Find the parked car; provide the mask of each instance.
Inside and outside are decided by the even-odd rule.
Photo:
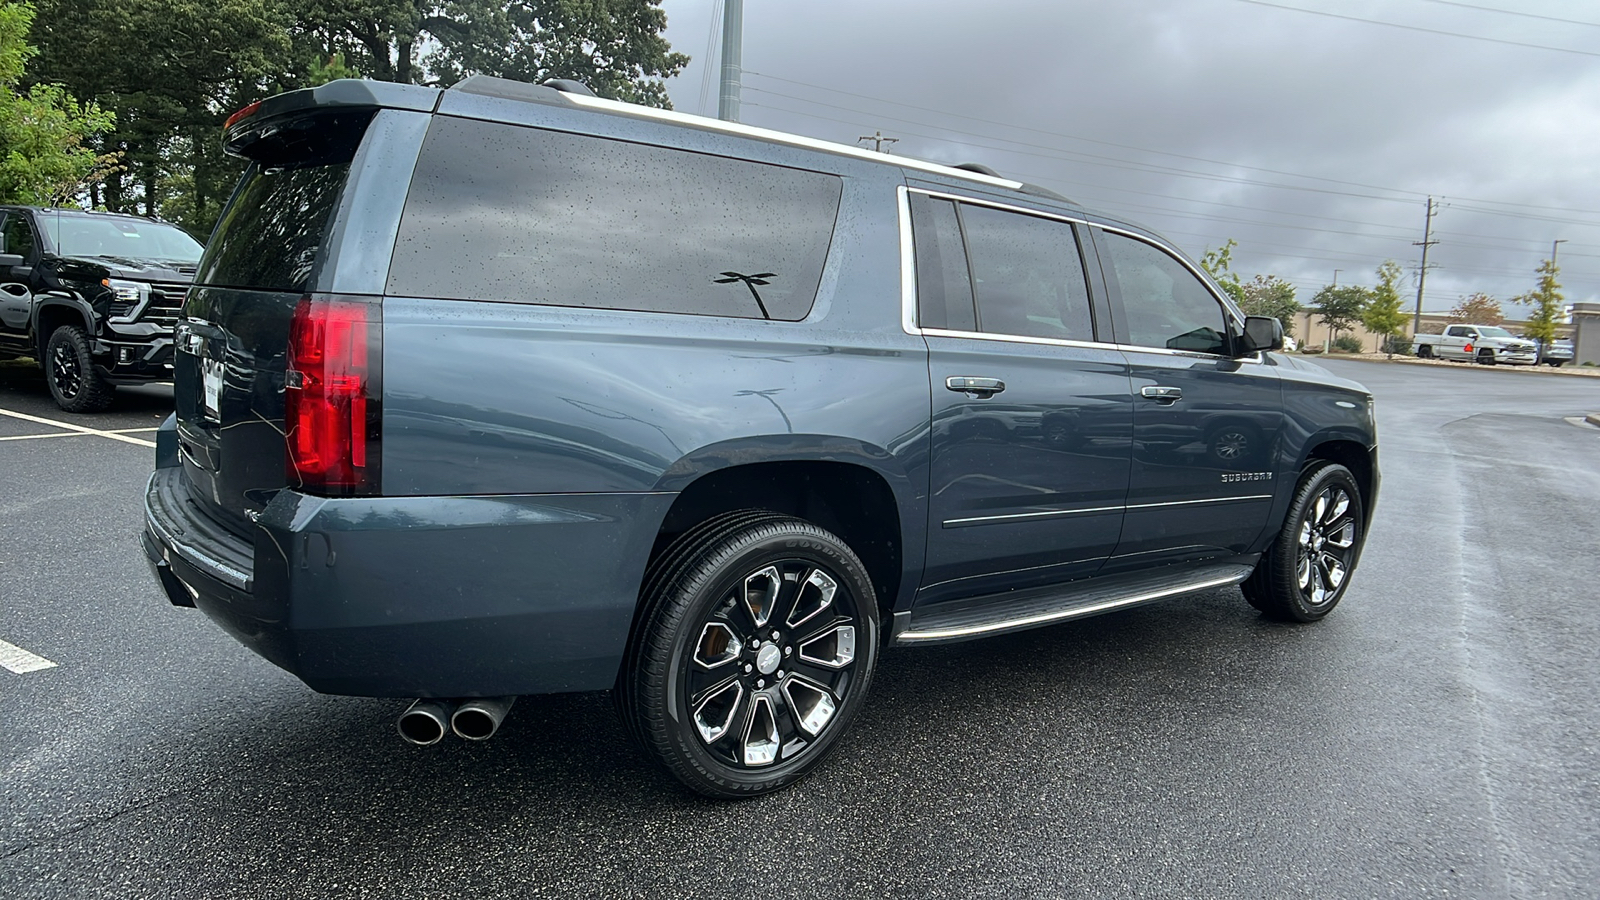
[[[638,744],[692,789],[717,797],[750,796],[791,784],[823,760],[863,703],[882,649],[993,636],[1235,584],[1267,616],[1306,623],[1324,618],[1349,590],[1379,485],[1372,397],[1362,386],[1284,354],[1277,320],[1243,316],[1196,264],[1154,233],[980,168],[956,168],[597,98],[566,82],[542,87],[475,75],[447,90],[350,80],[271,98],[232,117],[224,145],[249,165],[206,252],[179,324],[174,416],[162,426],[145,501],[144,549],[172,604],[197,607],[238,640],[321,692],[417,699],[397,723],[412,743],[492,736],[514,695],[609,689]]]
[[[1539,354],[1539,362],[1557,368],[1573,360],[1574,356],[1574,347],[1572,339],[1560,339],[1552,341],[1548,346],[1541,346]]]
[[[1417,334],[1413,340],[1418,358],[1436,358],[1461,361],[1469,361],[1487,365],[1503,364],[1535,365],[1537,361],[1537,345],[1533,341],[1517,337],[1499,326],[1459,324],[1447,326],[1442,334]]]
[[[53,400],[64,410],[81,413],[102,410],[111,403],[115,386],[169,380],[172,376],[173,329],[188,285],[203,249],[200,243],[176,226],[132,215],[32,207],[0,206],[0,359],[32,357],[42,365]]]

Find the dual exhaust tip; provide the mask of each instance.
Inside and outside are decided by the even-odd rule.
[[[419,746],[429,746],[439,743],[449,732],[469,741],[486,741],[495,734],[515,701],[515,697],[475,698],[459,700],[425,698],[416,700],[401,714],[397,722],[398,731],[406,741]]]

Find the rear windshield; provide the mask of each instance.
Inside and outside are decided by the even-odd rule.
[[[622,141],[439,116],[429,131],[405,206],[388,284],[390,294],[718,316],[796,320],[806,317],[814,302],[841,197],[842,179],[834,175]]]
[[[207,246],[195,280],[196,284],[298,292],[309,290],[324,248],[325,235],[338,208],[358,142],[372,116],[367,112],[312,115],[278,126],[267,137],[249,145],[250,165]]]

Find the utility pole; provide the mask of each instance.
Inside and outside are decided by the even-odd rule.
[[[719,92],[718,119],[738,123],[740,115],[740,98],[742,67],[742,0],[725,0],[721,52],[721,75]]]
[[[874,152],[887,153],[883,148],[884,144],[898,142],[899,138],[887,137],[883,136],[880,131],[875,131],[875,135],[858,137],[858,143],[865,141],[874,141]]]
[[[1427,201],[1424,242],[1413,242],[1413,246],[1422,246],[1422,253],[1412,334],[1414,338],[1420,331],[1420,318],[1422,310],[1424,294],[1425,278],[1428,267],[1427,259],[1429,247],[1439,242],[1431,239],[1431,220],[1436,208],[1435,200],[1430,196]]]
[[[1323,351],[1325,356],[1329,354],[1332,334],[1331,326],[1325,335],[1325,339]],[[1343,270],[1335,268],[1331,287],[1336,288],[1338,274]],[[1308,317],[1308,332],[1309,330],[1309,315]]]

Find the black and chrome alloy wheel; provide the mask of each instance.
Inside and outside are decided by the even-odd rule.
[[[82,389],[83,375],[77,355],[69,342],[58,342],[51,348],[49,374],[57,395],[69,401],[77,397]]]
[[[1306,468],[1297,484],[1284,526],[1241,588],[1251,604],[1272,618],[1310,623],[1327,615],[1343,597],[1358,561],[1366,529],[1361,495],[1353,474],[1343,465],[1320,461]]]
[[[646,611],[619,682],[619,706],[643,744],[676,776],[698,792],[720,797],[751,796],[791,784],[817,764],[847,727],[867,689],[879,644],[876,600],[863,565],[840,539],[810,523],[771,514],[742,513],[727,521],[689,533],[670,549],[647,577]]]
[[[1297,587],[1308,604],[1320,607],[1336,598],[1353,567],[1358,536],[1353,494],[1342,485],[1335,482],[1317,494],[1309,509],[1310,515],[1302,520],[1299,531],[1296,570]]]

